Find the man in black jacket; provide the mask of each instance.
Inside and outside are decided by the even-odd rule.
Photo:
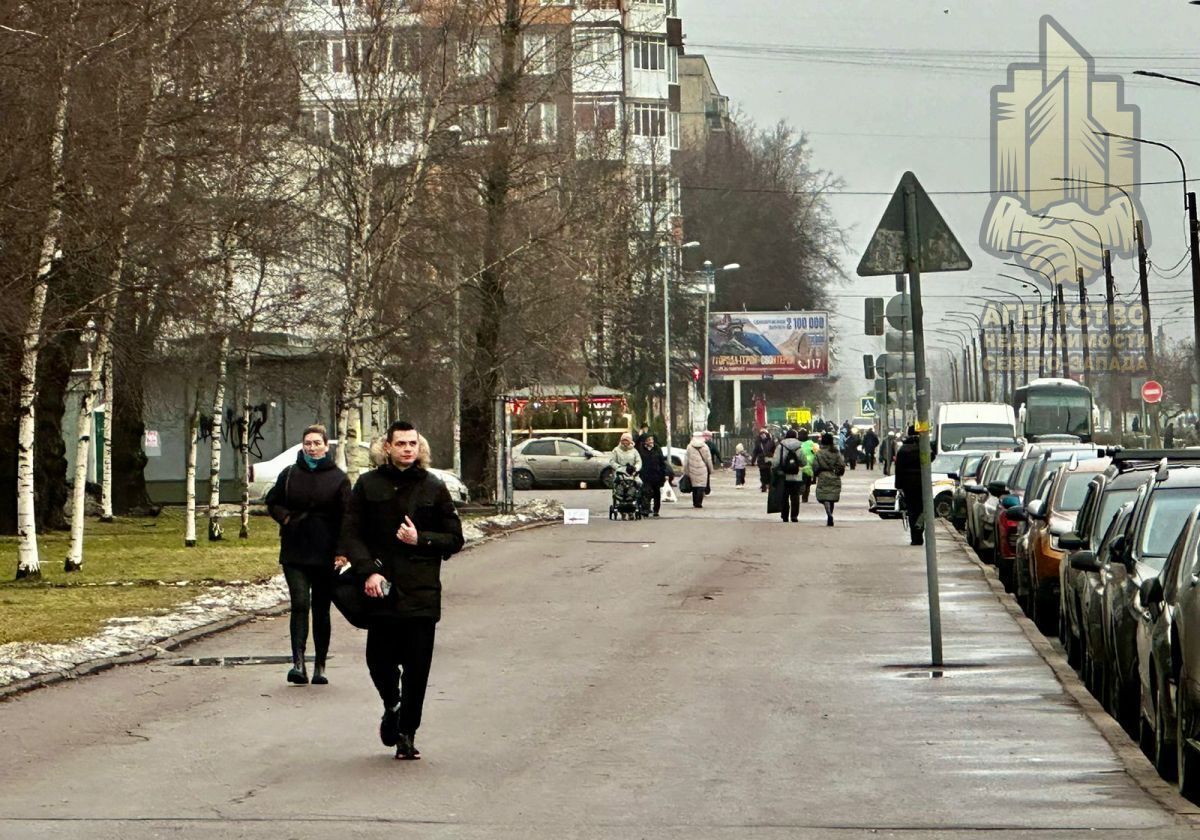
[[[379,733],[384,746],[395,746],[397,759],[419,759],[413,740],[420,723],[434,645],[434,633],[441,602],[440,564],[463,547],[462,525],[445,484],[418,465],[419,434],[411,424],[399,420],[390,426],[383,447],[388,462],[360,477],[354,489],[342,533],[342,553],[349,558],[356,572],[366,577],[364,591],[368,597],[382,599],[367,634],[366,659],[371,678],[385,707]]]
[[[674,474],[667,457],[658,446],[653,435],[647,434],[639,447],[642,466],[640,474],[643,484],[643,492],[651,515],[656,518],[660,516],[662,488],[666,482],[674,483]]]
[[[898,449],[895,456],[895,485],[897,490],[903,493],[906,513],[909,522],[911,545],[922,545],[924,528],[919,439],[914,428],[910,426],[903,444]]]

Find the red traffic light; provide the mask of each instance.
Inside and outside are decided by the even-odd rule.
[[[701,368],[698,366],[693,366],[692,371],[692,378],[694,382],[699,382],[701,379]]]

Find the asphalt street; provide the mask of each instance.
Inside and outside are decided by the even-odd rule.
[[[734,490],[731,473],[720,472],[703,510],[671,504],[658,521],[610,522],[607,491],[534,491],[592,511],[591,524],[530,529],[467,551],[444,567],[445,601],[417,762],[397,762],[376,738],[380,708],[362,661],[364,634],[336,621],[328,687],[288,687],[284,665],[188,665],[159,660],[32,692],[0,705],[0,838],[536,838],[762,838],[905,837],[1156,838],[1191,837],[1194,830],[1148,795],[1036,651],[974,563],[945,535],[940,542],[946,669],[931,671],[924,559],[896,522],[881,522],[866,512],[867,472],[849,472],[835,528],[813,502],[795,525],[767,515],[757,486]],[[287,617],[257,622],[192,645],[177,657],[242,657],[286,653]]]

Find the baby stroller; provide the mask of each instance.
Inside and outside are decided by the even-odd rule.
[[[612,490],[612,501],[609,511],[609,519],[641,519],[645,515],[642,488],[642,482],[631,466],[617,471],[614,476]]]

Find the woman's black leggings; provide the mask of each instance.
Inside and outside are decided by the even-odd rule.
[[[310,610],[312,614],[312,625],[316,659],[323,662],[327,656],[331,634],[330,610],[331,604],[332,568],[283,565],[283,571],[289,592],[291,605],[290,626],[292,649],[294,653],[303,652],[307,644],[309,616]]]

